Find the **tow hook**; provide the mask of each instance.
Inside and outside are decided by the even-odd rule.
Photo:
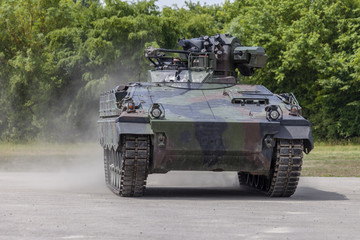
[[[267,148],[273,148],[275,146],[275,142],[273,138],[269,135],[268,134],[264,140],[265,144]]]

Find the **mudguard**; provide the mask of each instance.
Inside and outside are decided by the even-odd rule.
[[[128,134],[147,135],[152,135],[153,133],[153,132],[149,123],[137,123],[123,122],[119,122],[115,124],[117,129],[118,135],[124,134]]]
[[[275,136],[274,134],[274,138],[281,139],[303,139],[304,141],[304,149],[306,153],[309,153],[314,147],[314,145],[310,126],[280,126],[280,131]]]

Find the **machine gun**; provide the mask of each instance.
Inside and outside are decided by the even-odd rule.
[[[228,34],[217,34],[214,36],[204,36],[199,38],[187,39],[178,39],[178,45],[184,49],[180,50],[163,49],[150,47],[145,50],[145,55],[153,64],[157,70],[172,69],[189,69],[198,71],[207,70],[213,71],[214,76],[237,76],[236,68],[243,76],[250,76],[254,74],[254,69],[265,67],[267,59],[264,48],[260,47],[248,47],[241,45],[239,39]],[[167,56],[166,53],[179,54],[178,57]]]

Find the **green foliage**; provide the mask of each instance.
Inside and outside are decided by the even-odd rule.
[[[177,39],[182,37],[189,38],[228,32],[239,37],[243,44],[263,46],[270,57],[266,69],[257,71],[253,77],[247,78],[246,82],[262,84],[276,92],[294,92],[303,107],[305,116],[311,120],[316,137],[322,139],[356,138],[360,136],[359,118],[360,106],[360,10],[359,1],[351,0],[342,1],[328,0],[311,1],[269,0],[252,1],[246,0],[225,1],[224,5],[203,5],[189,1],[184,9],[176,7],[159,9],[153,0],[130,3],[118,0],[84,0],[80,1],[66,0],[1,0],[0,5],[0,139],[10,141],[26,141],[39,137],[56,141],[81,136],[89,127],[94,132],[98,107],[98,96],[101,91],[123,83],[145,80],[148,65],[143,56],[144,46],[155,45],[164,48],[176,48]]]
[[[319,138],[348,138],[360,135],[358,124],[359,114],[359,109],[356,104],[360,99],[359,90],[359,49],[360,37],[359,33],[360,21],[360,10],[358,2],[350,1],[334,1],[330,0],[314,1],[235,1],[242,4],[242,15],[233,19],[228,26],[227,30],[238,35],[244,44],[264,46],[270,58],[266,69],[260,72],[249,81],[262,84],[277,92],[294,92],[298,99],[302,104],[305,114],[312,122],[315,135]]]

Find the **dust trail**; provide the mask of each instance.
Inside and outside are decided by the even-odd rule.
[[[71,145],[67,144],[61,145],[53,145],[49,144],[45,146],[18,146],[12,151],[6,152],[0,156],[0,174],[17,172],[15,181],[19,182],[19,186],[25,187],[29,190],[33,189],[51,191],[66,191],[87,192],[89,193],[103,191],[106,189],[104,182],[103,160],[102,155],[102,149],[100,145],[90,144]]]
[[[92,194],[103,194],[110,193],[105,184],[104,176],[103,153],[101,145],[95,144],[56,144],[24,146],[20,146],[16,147],[12,150],[6,151],[2,150],[0,157],[0,175],[6,176],[12,178],[13,183],[12,188],[27,189],[27,191],[70,192]],[[164,187],[175,188],[179,187],[200,188],[211,188],[215,187],[226,188],[235,188],[239,186],[236,172],[215,172],[193,171],[172,171],[166,174],[150,174],[148,177],[147,186],[152,187]]]
[[[60,191],[74,191],[83,192],[108,191],[105,185],[102,148],[97,140],[97,121],[99,118],[99,97],[102,92],[113,89],[118,85],[127,84],[133,73],[126,72],[125,68],[117,73],[109,74],[109,77],[93,81],[85,86],[74,86],[63,96],[57,100],[57,106],[42,115],[48,122],[39,139],[52,139],[52,141],[61,142],[61,144],[54,143],[19,145],[9,145],[9,150],[4,147],[0,147],[0,174],[5,174],[8,172],[17,172],[16,176],[20,176],[13,180],[18,182],[23,186],[27,186],[29,190],[34,189],[39,189]],[[76,143],[76,141],[87,142],[85,143]],[[146,77],[143,77],[142,81],[146,81]]]

